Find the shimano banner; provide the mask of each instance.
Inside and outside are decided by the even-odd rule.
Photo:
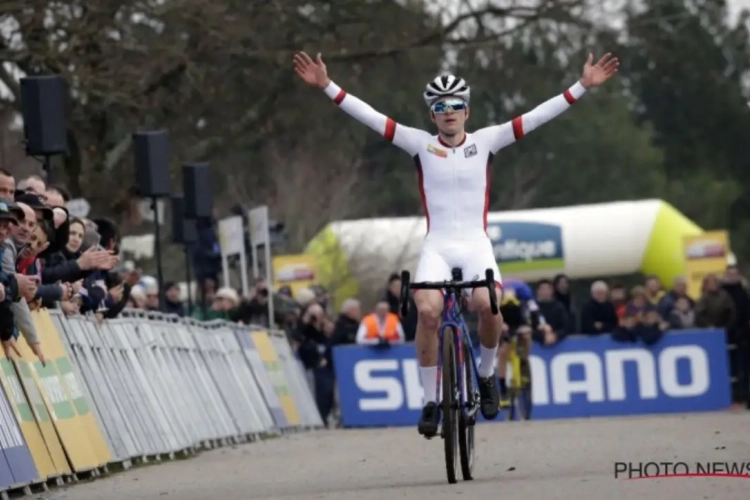
[[[533,384],[533,419],[565,418],[721,410],[730,406],[730,380],[724,331],[718,330],[692,330],[668,333],[657,345],[649,348],[639,344],[616,343],[608,337],[572,337],[549,349],[535,343],[530,360]],[[386,350],[360,346],[341,346],[334,349],[334,361],[339,387],[342,423],[348,427],[416,425],[422,405],[422,390],[413,345],[398,345]]]

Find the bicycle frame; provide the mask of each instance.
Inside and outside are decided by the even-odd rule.
[[[520,354],[518,351],[519,346],[518,341],[518,337],[515,335],[509,343],[508,354],[508,360],[511,370],[511,384],[512,388],[519,389],[521,388],[521,359]]]
[[[467,403],[468,397],[466,390],[465,371],[464,366],[467,347],[470,361],[472,365],[473,373],[477,373],[476,360],[467,340],[469,336],[468,330],[462,317],[458,299],[454,290],[449,288],[445,291],[442,321],[438,335],[439,345],[438,350],[439,356],[438,360],[436,401],[441,401],[441,381],[443,365],[443,344],[445,332],[449,329],[453,337],[458,359],[457,373],[462,374],[458,378],[459,401],[461,413],[473,421],[479,407],[469,408]]]

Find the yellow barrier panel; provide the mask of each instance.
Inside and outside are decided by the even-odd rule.
[[[110,461],[108,448],[104,444],[105,454],[97,444],[96,433],[99,442],[103,442],[103,437],[91,413],[87,403],[75,405],[75,400],[85,399],[78,386],[73,373],[65,369],[71,365],[58,334],[47,311],[35,311],[32,316],[47,359],[46,367],[39,366],[34,373],[40,390],[74,471],[78,472],[91,469],[105,464]]]
[[[18,346],[22,356],[21,359],[16,360],[17,371],[34,415],[39,430],[46,446],[46,450],[57,475],[71,474],[71,470],[63,448],[33,374],[37,367],[41,367],[41,363],[37,359],[26,342],[19,339]],[[37,467],[43,477],[41,465],[37,462]],[[34,451],[30,448],[34,457]]]
[[[280,403],[288,424],[293,426],[301,424],[301,420],[294,400],[291,395],[288,382],[282,367],[279,362],[277,355],[269,336],[266,332],[262,331],[251,332],[251,337],[260,357],[266,368],[268,376]]]
[[[6,358],[4,352],[0,352],[0,365],[2,365],[2,373],[0,377],[3,387],[15,414],[20,428],[40,477],[45,479],[59,475],[45,445],[45,441],[35,418],[34,409],[27,399],[21,382],[12,363]]]

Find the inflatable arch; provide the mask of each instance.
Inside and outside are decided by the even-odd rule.
[[[549,278],[558,273],[564,273],[575,279],[623,275],[639,272],[657,275],[665,286],[670,286],[673,278],[684,273],[685,263],[682,245],[682,236],[700,234],[705,231],[663,200],[643,200],[553,208],[488,213],[488,230],[503,276],[529,280]],[[421,243],[427,229],[424,216],[423,217],[382,218],[332,222],[309,243],[305,252],[317,256],[319,281],[335,293],[337,301],[358,294],[360,283],[369,286],[382,286],[386,276],[403,268],[415,272]]]

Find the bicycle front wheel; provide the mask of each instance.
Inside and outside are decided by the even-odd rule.
[[[476,401],[474,372],[472,361],[465,359],[473,354],[467,343],[463,343],[464,357],[463,369],[464,383],[463,385],[466,396],[464,400],[466,407],[461,409],[459,413],[459,421],[458,430],[459,436],[460,458],[462,474],[464,480],[469,480],[473,479],[473,468],[475,456],[474,434],[475,430],[474,426],[475,422],[469,415],[469,411],[475,409]]]
[[[453,331],[449,328],[443,333],[442,358],[442,410],[443,416],[442,427],[447,475],[449,484],[453,484],[457,482],[456,476],[458,447],[458,430],[457,367]]]

